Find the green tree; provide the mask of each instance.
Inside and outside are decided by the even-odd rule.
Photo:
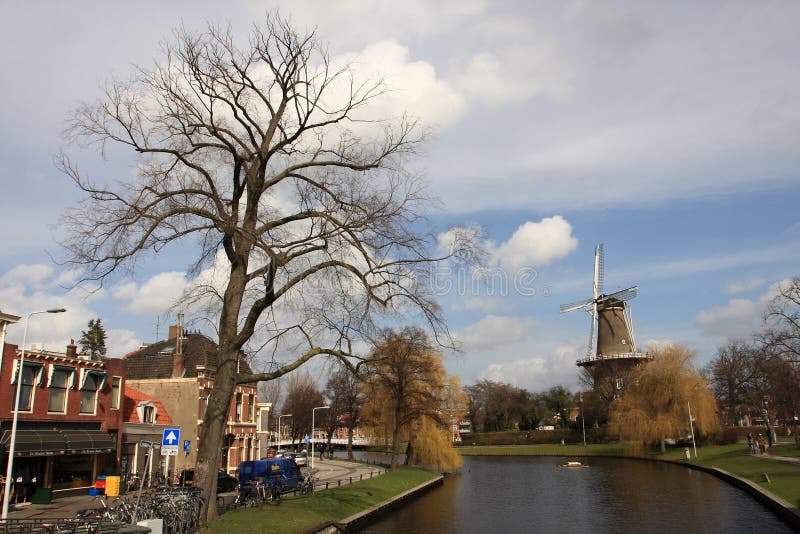
[[[689,411],[689,402],[694,420],[694,430],[700,435],[706,435],[718,429],[717,407],[713,392],[709,389],[707,381],[696,371],[691,362],[694,353],[676,344],[655,350],[653,360],[637,368],[635,379],[622,396],[613,401],[610,411],[609,432],[637,448],[648,445],[659,444],[663,453],[666,448],[666,439],[684,436],[690,432]]]
[[[557,421],[557,426],[565,429],[568,425],[569,417],[570,413],[574,406],[573,396],[571,392],[562,386],[558,385],[551,388],[547,391],[541,394],[542,401],[552,415]]]
[[[105,355],[107,351],[106,346],[106,342],[107,336],[101,320],[101,318],[93,319],[88,322],[88,330],[82,331],[82,335],[79,341],[82,353],[91,355],[92,359],[97,359]]]

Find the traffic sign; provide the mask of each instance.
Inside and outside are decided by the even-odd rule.
[[[166,428],[163,432],[161,447],[161,456],[170,456],[178,454],[178,445],[180,442],[180,428]]]
[[[177,447],[180,439],[180,428],[167,428],[163,430],[162,446],[166,447],[169,446],[173,446]]]
[[[189,454],[190,452],[190,447],[191,441],[189,440],[183,440],[183,449],[184,453]]]
[[[310,441],[310,439],[308,435],[305,435],[304,440],[305,443],[309,443]]]

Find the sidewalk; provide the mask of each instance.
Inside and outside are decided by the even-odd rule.
[[[97,498],[87,495],[73,496],[56,496],[50,504],[29,504],[19,505],[14,509],[9,511],[9,519],[42,518],[58,518],[75,517],[79,510],[103,507]],[[383,473],[385,469],[379,466],[362,464],[336,459],[332,460],[328,459],[320,460],[317,456],[314,460],[314,472],[318,479],[317,488],[324,489],[327,481],[330,487],[336,487],[339,480],[343,481],[342,485],[349,483],[351,477],[353,482]],[[235,496],[235,492],[229,492],[220,496]],[[132,493],[127,496],[136,495]]]

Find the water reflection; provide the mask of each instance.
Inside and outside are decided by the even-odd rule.
[[[709,475],[673,465],[633,460],[593,458],[584,460],[591,467],[574,469],[558,467],[564,459],[543,457],[466,457],[461,473],[447,477],[444,485],[429,492],[363,530],[376,533],[485,532],[690,532],[793,532],[790,528],[760,504],[743,492]]]

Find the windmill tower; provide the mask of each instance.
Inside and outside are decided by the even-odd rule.
[[[585,357],[576,361],[577,365],[585,369],[592,378],[596,387],[602,381],[611,382],[610,395],[615,396],[624,389],[624,377],[634,366],[653,357],[647,353],[641,352],[636,347],[629,301],[637,295],[639,289],[635,286],[608,294],[603,294],[604,264],[603,244],[598,244],[595,251],[593,297],[573,303],[562,305],[559,312],[564,313],[582,309],[591,315],[589,341]]]

